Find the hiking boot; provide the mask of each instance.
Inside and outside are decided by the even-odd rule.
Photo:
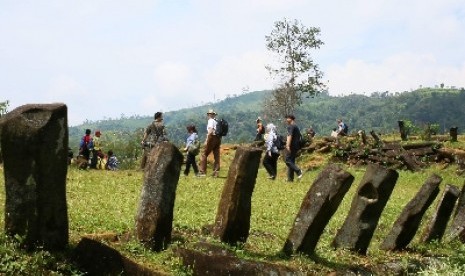
[[[198,172],[197,177],[206,177],[206,174],[204,173],[199,173]]]
[[[275,180],[276,177],[274,176],[269,176],[266,178],[273,180]]]
[[[213,173],[212,176],[213,177],[217,178],[219,175],[219,171],[218,173],[217,171]]]
[[[297,175],[298,179],[301,179],[303,177],[303,173],[302,170],[298,176]]]

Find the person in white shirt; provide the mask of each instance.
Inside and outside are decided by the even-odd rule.
[[[207,113],[208,118],[207,127],[207,135],[204,150],[200,158],[200,165],[199,172],[198,176],[201,177],[206,176],[207,168],[207,158],[210,153],[213,153],[214,159],[214,169],[213,176],[217,178],[219,173],[220,167],[220,156],[221,136],[215,134],[217,123],[215,119],[217,113],[211,109]]]

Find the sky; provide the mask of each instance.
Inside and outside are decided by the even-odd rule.
[[[351,0],[317,0],[193,0],[189,1],[165,0],[152,1],[146,0],[123,1],[119,0],[0,0],[0,102],[9,100],[9,111],[19,106],[31,103],[65,103],[68,108],[68,122],[70,126],[78,125],[87,120],[93,121],[132,115],[151,116],[157,111],[166,112],[213,102],[250,91],[273,89],[277,84],[264,67],[276,61],[266,48],[265,36],[270,34],[276,21],[297,19],[306,27],[320,27],[323,46],[310,54],[323,72],[330,95],[365,94],[388,91],[395,92],[411,91],[420,87],[435,87],[442,83],[446,86],[465,87],[465,0]]]

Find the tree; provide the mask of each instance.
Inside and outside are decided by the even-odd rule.
[[[301,104],[303,95],[313,96],[321,92],[325,87],[322,81],[323,74],[310,55],[310,51],[314,49],[319,49],[324,43],[318,38],[321,29],[313,27],[307,28],[299,21],[289,22],[286,18],[282,21],[278,21],[274,23],[274,28],[269,36],[265,36],[267,49],[277,55],[279,63],[274,66],[269,65],[265,66],[272,76],[279,79],[278,88],[273,91],[272,98],[267,101],[268,108],[278,112],[280,116],[294,112],[295,108]]]
[[[7,109],[9,104],[9,101],[4,101],[6,102],[0,102],[0,117],[1,117],[5,114],[7,113]]]
[[[0,117],[1,117],[5,114],[7,113],[7,109],[9,104],[9,101],[4,101],[6,102],[0,102]],[[4,163],[3,162],[3,158],[2,155],[1,146],[0,147],[0,164]],[[1,127],[0,129],[0,140],[1,138]]]

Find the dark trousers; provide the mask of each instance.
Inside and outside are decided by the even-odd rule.
[[[298,152],[290,150],[292,151],[286,153],[285,162],[287,166],[287,180],[289,181],[293,181],[294,179],[294,173],[298,174],[299,175],[301,174],[301,170],[295,163],[297,153]]]
[[[187,152],[186,163],[186,167],[183,174],[188,175],[190,171],[190,167],[192,166],[194,173],[197,174],[198,172],[198,167],[195,160],[195,155],[188,153]]]
[[[94,150],[96,149],[92,150],[92,156],[91,161],[90,168],[97,169],[98,157],[103,158],[103,154],[101,150]]]
[[[277,153],[271,153],[271,157],[268,152],[265,152],[265,155],[263,161],[263,165],[270,176],[275,177],[276,177],[277,173],[277,163],[279,156],[279,154]]]

